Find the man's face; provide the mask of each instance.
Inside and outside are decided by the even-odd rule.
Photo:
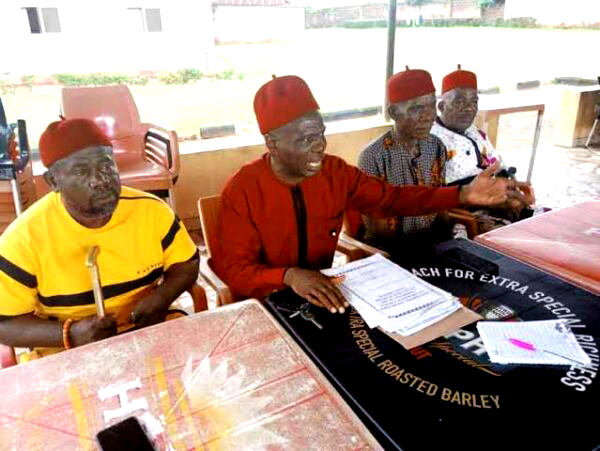
[[[98,146],[84,149],[58,161],[50,167],[51,182],[55,190],[59,191],[67,209],[77,219],[81,218],[90,219],[108,217],[115,211],[118,202],[121,189],[121,185],[118,170],[112,156],[112,151],[110,147]]]
[[[326,144],[326,140],[324,136],[325,126],[319,112],[311,112],[282,127],[271,132],[266,135],[266,143],[277,168],[290,178],[300,179],[310,177],[316,174],[321,170]]]
[[[427,138],[435,119],[436,115],[435,105],[436,101],[434,93],[421,96],[411,100],[390,105],[389,109],[390,117],[394,120],[398,136],[403,140],[415,140],[419,141]]]
[[[478,110],[478,94],[476,89],[468,88],[456,88],[443,95],[439,105],[441,115],[441,119],[445,126],[456,131],[463,132],[473,123]]]

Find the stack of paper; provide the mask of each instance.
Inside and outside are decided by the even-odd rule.
[[[591,360],[581,347],[570,329],[564,320],[548,320],[544,321],[512,322],[481,321],[477,324],[477,328],[492,362],[506,364],[515,363],[536,364],[571,365],[577,364],[589,365]]]
[[[430,325],[437,322],[459,309],[461,305],[454,296],[422,280],[380,255],[376,254],[365,259],[355,261],[343,266],[321,271],[327,276],[345,276],[344,280],[339,286],[346,299],[359,313],[371,328],[381,326],[384,330],[405,336],[413,334]]]

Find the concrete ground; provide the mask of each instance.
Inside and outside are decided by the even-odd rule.
[[[546,110],[532,176],[532,181],[537,197],[537,206],[555,208],[562,207],[594,198],[600,199],[600,146],[592,149],[558,147],[551,142],[558,118],[561,87],[549,86],[540,89],[511,93],[510,96],[518,96],[519,101],[535,103],[545,103]],[[536,118],[535,112],[502,116],[500,121],[497,146],[506,162],[517,167],[517,179],[526,180]]]

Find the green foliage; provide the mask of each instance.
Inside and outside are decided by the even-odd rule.
[[[84,74],[66,73],[54,74],[54,78],[60,85],[67,86],[99,86],[117,84],[137,85],[140,86],[146,85],[151,81],[148,77],[139,75],[134,76],[118,73],[98,73]],[[237,71],[234,67],[229,67],[220,72],[209,75],[203,74],[201,70],[194,68],[186,68],[171,72],[165,73],[158,78],[159,84],[172,85],[183,85],[195,82],[207,76],[218,80],[244,80],[244,73]],[[14,92],[14,88],[5,83],[0,86],[0,90]],[[26,76],[21,78],[24,85],[26,84],[25,77],[33,83],[34,76]]]
[[[491,20],[487,20],[479,18],[455,18],[433,19],[427,19],[423,20],[422,26],[427,27],[487,27],[510,28],[536,28],[540,27],[535,18],[527,17],[521,18],[501,19]]]
[[[535,18],[531,17],[522,17],[518,18],[502,19],[498,19],[492,24],[496,27],[509,28],[539,28],[540,26]]]
[[[218,80],[238,80],[242,81],[244,78],[244,73],[238,71],[234,68],[233,67],[229,67],[220,72],[214,74],[214,78]]]
[[[164,84],[170,85],[185,84],[196,81],[201,79],[203,75],[199,69],[191,68],[187,68],[183,69],[180,69],[174,72],[169,72],[159,77],[159,81]]]
[[[144,86],[148,84],[149,83],[149,79],[148,77],[140,76],[132,76],[134,77],[129,77],[127,84],[131,85]]]
[[[119,84],[127,83],[130,78],[126,75],[115,73],[117,74],[103,73],[92,73],[89,77],[89,84],[100,86],[104,85]]]
[[[352,29],[356,29],[379,28],[387,28],[387,21],[382,19],[372,19],[370,20],[353,20],[345,21],[342,25],[343,28]]]
[[[185,69],[181,69],[180,71],[184,80],[193,81],[200,80],[203,76],[202,72],[198,69],[194,68],[189,68]]]
[[[174,72],[169,72],[163,75],[159,79],[160,83],[168,85],[179,85],[186,84],[197,81],[204,77],[219,80],[226,80],[230,81],[235,80],[244,80],[244,73],[240,72],[232,67],[227,67],[225,70],[211,74],[203,74],[199,69],[180,69]]]
[[[169,72],[159,77],[159,81],[160,83],[168,85],[183,84],[183,83],[179,77],[178,77],[176,72]]]
[[[54,74],[53,77],[60,84],[64,86],[83,86],[87,84],[84,76],[79,74],[66,73]]]
[[[0,93],[1,95],[14,94],[16,93],[16,88],[11,84],[4,80],[0,80]]]
[[[92,85],[97,86],[119,84],[144,85],[148,83],[148,78],[139,76],[133,77],[124,74],[116,73],[101,73],[98,72],[94,73],[84,74],[64,73],[52,75],[60,85],[67,86],[88,86]]]
[[[32,87],[35,81],[35,76],[33,75],[23,75],[21,78],[21,80],[22,84],[30,88]]]
[[[476,18],[445,18],[441,19],[426,19],[422,21],[422,26],[429,27],[452,27],[456,26],[465,27],[478,27],[486,25],[482,19]]]

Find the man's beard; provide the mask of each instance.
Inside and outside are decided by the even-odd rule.
[[[111,215],[114,211],[116,207],[116,203],[114,204],[109,204],[104,206],[98,207],[91,207],[85,211],[81,211],[87,216],[92,217],[105,217]]]
[[[83,209],[79,209],[80,213],[87,217],[106,217],[112,215],[118,204],[119,196],[117,192],[112,192],[114,198],[109,202],[104,202],[99,205],[95,206],[93,200],[92,200],[87,208]]]

